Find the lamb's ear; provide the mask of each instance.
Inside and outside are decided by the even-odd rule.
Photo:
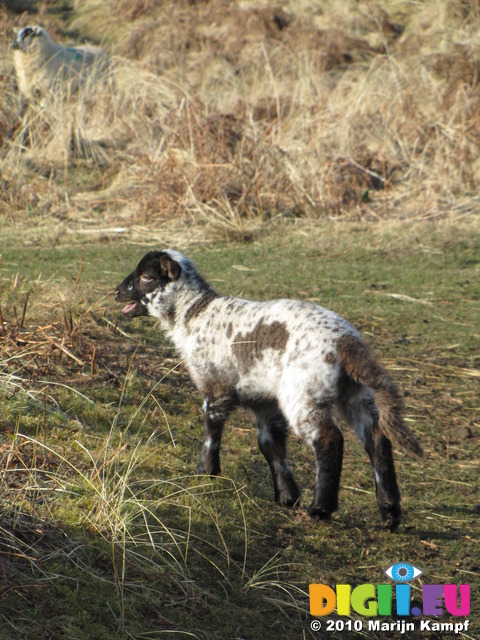
[[[161,273],[162,277],[166,278],[171,281],[176,281],[180,277],[181,271],[181,266],[167,254],[163,254],[160,258],[160,263]]]

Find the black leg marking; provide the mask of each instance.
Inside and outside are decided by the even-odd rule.
[[[374,470],[377,502],[381,517],[385,527],[392,531],[396,530],[401,521],[400,493],[396,477],[392,452],[392,446],[390,440],[383,434],[375,433],[368,444],[367,452]]]
[[[316,519],[329,519],[331,513],[338,509],[338,495],[343,457],[343,435],[335,424],[330,414],[330,407],[320,409],[313,414],[309,420],[316,422],[317,436],[310,442],[316,456],[316,474],[313,500],[308,510],[309,515]]]
[[[276,405],[265,405],[255,410],[258,433],[258,444],[269,465],[273,481],[275,501],[285,506],[293,506],[299,501],[300,492],[294,478],[289,464],[286,458],[286,446],[288,434],[288,425],[283,415]]]
[[[347,421],[354,429],[364,446],[373,468],[375,480],[377,502],[381,517],[385,527],[393,531],[398,527],[401,518],[400,493],[396,477],[391,442],[379,429],[379,419],[378,410],[374,401],[373,395],[370,390],[364,388],[352,387],[353,392],[350,397],[344,398],[340,407]]]

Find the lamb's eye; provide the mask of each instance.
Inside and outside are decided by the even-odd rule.
[[[152,276],[144,274],[142,274],[140,278],[141,281],[145,283],[150,283],[152,282],[154,278]]]
[[[387,576],[396,582],[408,582],[413,579],[417,577],[423,573],[421,570],[414,566],[407,563],[396,563],[387,569],[385,572]]]

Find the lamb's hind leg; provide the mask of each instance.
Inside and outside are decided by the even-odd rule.
[[[289,464],[286,458],[286,445],[288,433],[288,425],[283,415],[276,404],[265,404],[256,408],[255,412],[258,431],[258,444],[270,467],[274,487],[275,501],[286,506],[293,506],[300,499],[300,492],[294,478]]]
[[[338,509],[338,496],[343,456],[343,437],[332,416],[332,401],[327,401],[322,403],[308,395],[302,398],[295,393],[298,389],[292,388],[290,395],[286,393],[282,398],[282,409],[293,431],[310,445],[315,455],[316,461],[316,470],[313,500],[308,509],[309,516],[316,519],[329,519],[331,513]]]
[[[338,496],[343,457],[343,436],[331,416],[331,407],[328,403],[313,410],[299,427],[299,431],[311,446],[316,456],[316,472],[313,501],[308,509],[309,515],[316,519],[329,519],[331,513],[338,509]]]
[[[392,531],[398,527],[401,518],[400,493],[396,477],[392,452],[392,446],[390,440],[380,431],[378,423],[378,410],[375,403],[373,394],[369,389],[364,387],[353,391],[350,396],[345,397],[339,406],[347,421],[353,428],[362,442],[370,460],[374,472],[377,503],[384,526]]]

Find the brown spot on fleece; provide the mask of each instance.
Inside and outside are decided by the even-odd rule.
[[[244,334],[238,333],[234,336],[232,347],[232,351],[237,360],[238,365],[240,372],[245,372],[249,370],[262,355],[266,349],[272,349],[279,352],[284,351],[289,338],[289,333],[284,323],[275,321],[270,324],[265,324],[263,317],[252,330],[252,331]]]
[[[423,455],[423,451],[419,443],[404,423],[402,418],[403,404],[398,389],[386,370],[377,363],[367,345],[356,336],[348,334],[342,336],[337,343],[337,351],[338,355],[347,375],[358,383],[366,385],[373,390],[379,413],[379,425],[382,432],[396,444],[414,454],[419,456]]]

